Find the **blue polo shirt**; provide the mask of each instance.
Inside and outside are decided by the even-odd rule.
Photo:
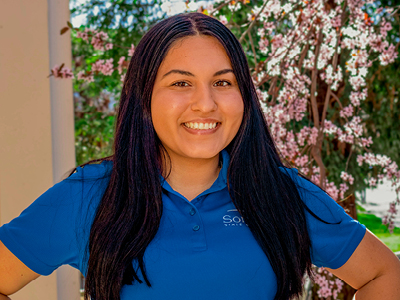
[[[136,282],[132,285],[124,285],[121,291],[121,300],[184,299],[273,299],[276,292],[276,277],[267,258],[253,237],[249,229],[231,201],[227,188],[226,178],[229,161],[228,152],[222,151],[222,167],[219,176],[212,186],[190,202],[172,188],[166,181],[162,182],[163,192],[162,197],[164,210],[158,232],[147,248],[144,257],[146,271],[152,287]],[[87,263],[85,252],[90,230],[90,225],[95,215],[95,211],[107,185],[112,165],[110,161],[97,165],[90,165],[78,169],[75,174],[51,188],[41,196],[17,218],[0,228],[0,240],[28,267],[39,274],[47,275],[63,264],[68,264],[78,269],[85,275]],[[319,221],[306,212],[309,231],[312,242],[312,259],[314,264],[335,269],[343,265],[351,255],[365,234],[365,227],[352,219],[328,196],[318,188],[298,176],[295,168],[286,170],[296,183],[303,200],[314,213],[331,224],[326,224]]]

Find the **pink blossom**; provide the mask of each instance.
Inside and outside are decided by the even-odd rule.
[[[91,72],[80,71],[79,73],[78,71],[77,78],[79,80],[83,80],[89,83],[92,82],[94,82],[94,78]]]
[[[371,187],[375,187],[377,183],[377,182],[376,178],[371,177],[368,182],[370,186]]]
[[[101,59],[95,62],[92,66],[92,71],[101,73],[107,76],[111,75],[113,73],[114,69],[113,62],[113,58],[111,58],[107,60],[103,60]]]
[[[326,184],[325,189],[326,191],[333,199],[338,200],[339,196],[339,190],[335,185],[333,182],[328,182],[328,180],[326,180]]]
[[[396,202],[391,202],[390,204],[389,213],[392,214],[397,214],[398,210],[396,208]]]
[[[76,38],[81,38],[86,42],[88,42],[88,38],[89,38],[87,31],[84,32],[78,31],[76,36],[78,37]]]
[[[331,23],[332,27],[340,27],[341,25],[341,16],[339,15],[331,19]]]
[[[393,231],[395,227],[395,225],[393,221],[390,221],[388,228],[391,233],[393,233]]]
[[[320,185],[320,176],[318,175],[312,175],[310,180],[317,185]],[[329,196],[330,195],[332,194],[328,192]]]
[[[380,28],[380,32],[383,37],[386,38],[387,34],[387,32],[391,30],[392,29],[392,25],[388,22],[385,20],[383,20],[383,21]]]
[[[358,155],[357,158],[357,162],[359,166],[363,166],[362,165],[364,161],[364,157],[362,155]]]
[[[356,137],[360,137],[363,133],[363,128],[361,124],[361,118],[358,116],[354,116],[352,120],[344,125],[344,128],[347,135],[351,135]]]
[[[359,76],[351,76],[349,79],[349,83],[351,84],[353,89],[357,91],[358,90],[363,86],[365,86],[365,79],[363,77]]]
[[[333,275],[324,269],[322,268],[318,268],[314,278],[314,282],[318,287],[317,293],[319,298],[328,298],[335,297],[332,299],[337,299],[338,294],[342,291],[343,283],[339,278],[333,279]]]
[[[356,107],[360,105],[360,94],[361,93],[352,91],[350,95],[350,99],[351,103],[354,107]]]
[[[344,196],[345,192],[349,189],[348,185],[345,183],[341,183],[339,187],[340,198],[344,198]]]
[[[284,44],[284,40],[283,39],[282,34],[280,34],[276,35],[271,41],[272,47],[272,52],[275,52],[277,48],[281,48]]]
[[[382,40],[382,36],[374,35],[372,35],[370,40],[370,44],[372,49],[377,52],[383,52],[389,45],[388,41],[384,40]]]
[[[381,55],[379,57],[380,62],[381,60],[381,65],[386,65],[394,62],[398,55],[394,45],[392,44],[391,44],[388,49],[383,51]]]
[[[77,79],[80,80],[85,79],[86,78],[85,73],[85,71],[79,71],[78,76],[77,74]]]
[[[396,161],[392,163],[392,160],[388,157],[386,155],[382,155],[378,154],[374,157],[376,157],[377,163],[379,165],[382,167],[386,167],[387,171],[389,169],[391,165],[389,164],[393,163],[392,164],[396,169],[397,167]]]
[[[85,71],[80,71],[79,73],[78,71],[77,78],[79,80],[81,80],[85,78]]]
[[[326,120],[324,123],[324,133],[329,134],[335,134],[337,132],[338,128],[337,126],[333,124],[330,120]]]
[[[219,20],[222,24],[227,25],[228,23],[228,21],[225,15],[220,15],[219,18]]]
[[[314,126],[311,130],[310,135],[308,142],[311,145],[316,145],[318,136],[318,132],[319,133],[317,128],[315,127]]]
[[[337,67],[336,72],[334,72],[332,65],[328,65],[325,72],[321,73],[320,78],[321,76],[321,79],[325,80],[326,83],[331,85],[332,90],[336,91],[339,84],[343,79],[343,75],[342,70],[340,66]]]
[[[91,43],[93,46],[95,50],[104,50],[104,47],[105,43],[108,39],[109,38],[107,33],[101,31],[96,33],[95,34],[92,38]]]
[[[274,30],[275,30],[275,26],[274,22],[264,22],[263,27],[263,28],[267,35],[271,35]]]
[[[348,0],[344,6],[344,0],[333,0],[335,8],[327,10],[322,0],[310,1],[286,1],[272,0],[267,2],[258,20],[262,25],[257,29],[258,39],[258,50],[262,55],[262,69],[254,73],[253,80],[256,86],[266,79],[276,80],[276,84],[260,85],[257,89],[257,95],[262,103],[264,114],[268,122],[270,131],[283,157],[292,162],[304,173],[308,173],[314,182],[319,183],[320,173],[314,160],[309,160],[310,154],[306,151],[310,145],[316,145],[319,134],[324,134],[327,141],[336,138],[341,142],[355,145],[353,149],[359,165],[367,164],[379,172],[375,176],[381,181],[383,177],[392,180],[395,189],[400,190],[400,169],[387,157],[365,152],[372,143],[372,137],[366,135],[365,121],[360,118],[363,114],[359,104],[367,98],[366,77],[375,57],[384,65],[393,62],[397,55],[394,45],[390,45],[387,39],[388,32],[392,30],[390,18],[382,8],[375,7],[377,15],[380,9],[382,21],[379,27],[372,23],[371,16],[365,14],[365,1],[357,0]],[[344,84],[349,84],[351,89],[349,99],[339,99],[347,105],[338,113],[341,118],[336,119],[336,113],[327,113],[333,120],[321,120],[321,132],[308,122],[311,116],[310,98],[312,82],[311,76],[314,69],[318,69],[321,79],[334,91]],[[77,76],[78,80],[92,81],[94,75],[111,75],[116,68],[123,82],[125,76],[124,69],[127,65],[126,57],[120,57],[115,69],[112,61],[99,60],[92,65],[92,71],[80,71]],[[77,37],[86,40],[90,39],[95,50],[109,50],[113,45],[106,34],[88,29],[83,32],[77,32]],[[342,183],[337,186],[332,182],[324,182],[327,191],[336,201],[348,191],[348,186],[354,184],[354,179],[349,173],[341,173]],[[336,298],[341,289],[341,281],[331,279],[321,283],[321,294]],[[255,7],[249,16],[251,19],[261,11],[261,7]],[[337,64],[333,65],[337,45],[339,45]],[[134,54],[135,47],[131,44],[127,57]],[[322,30],[322,44],[318,44],[318,33]],[[320,98],[326,97],[321,88],[317,88]],[[227,24],[228,20],[220,14],[220,22]],[[314,62],[317,46],[319,50],[318,60]],[[230,5],[235,12],[240,5]],[[288,22],[289,26],[282,26],[283,22]],[[213,10],[211,5],[206,9]],[[373,0],[365,0],[375,4]],[[301,124],[309,124],[303,128]],[[343,15],[349,16],[342,20]],[[392,224],[389,217],[388,224]],[[338,112],[337,106],[333,109]]]
[[[258,45],[261,52],[261,53],[266,54],[268,53],[269,49],[268,50],[269,42],[267,38],[261,38],[259,41]]]
[[[344,285],[344,282],[338,278],[336,278],[335,281],[336,286],[337,286],[338,291],[339,293],[342,289]]]
[[[135,46],[132,44],[131,43],[131,47],[128,52],[128,56],[133,56],[133,54],[135,50]]]
[[[303,167],[308,163],[309,159],[310,158],[306,155],[303,155],[303,156],[296,158],[295,163],[295,165],[299,167]]]
[[[354,179],[352,175],[351,175],[346,172],[342,171],[340,176],[343,181],[347,181],[348,182],[352,185],[354,183]]]
[[[121,74],[122,74],[123,70],[123,65],[125,61],[125,56],[123,56],[119,59],[118,64],[118,73]]]
[[[366,138],[361,138],[361,145],[364,147],[368,147],[373,143],[372,138],[373,137],[370,137]]]
[[[348,106],[343,108],[340,112],[340,116],[343,118],[347,117],[351,117],[353,115],[354,111],[353,106],[351,105]]]
[[[111,50],[113,48],[113,44],[112,43],[108,43],[105,45],[105,49],[107,50]]]
[[[354,143],[354,137],[353,135],[344,133],[339,129],[338,132],[338,140],[345,143],[352,144]],[[350,131],[349,133],[351,133]]]
[[[309,133],[310,129],[307,127],[303,127],[300,131],[300,132],[296,134],[298,144],[300,145],[298,146],[304,146],[304,143],[306,138]]]
[[[61,66],[55,65],[51,70],[51,75],[55,78],[64,79],[68,79],[73,77],[72,69],[64,67],[63,65]]]
[[[315,174],[320,174],[320,168],[317,166],[312,166],[312,172]]]

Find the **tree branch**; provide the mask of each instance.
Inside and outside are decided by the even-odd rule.
[[[314,67],[312,73],[311,100],[310,98],[313,115],[314,126],[319,130],[316,145],[311,146],[311,153],[320,169],[320,185],[324,190],[325,186],[326,172],[324,164],[322,160],[321,153],[321,147],[323,139],[323,133],[320,129],[320,124],[318,107],[315,92],[316,94],[317,81],[318,71],[317,66],[320,48],[322,41],[322,27],[321,27],[318,34],[318,40],[315,55],[314,63]]]
[[[256,16],[252,21],[249,26],[246,30],[241,36],[239,40],[240,44],[248,32],[254,27],[256,21],[260,15],[263,11],[265,7],[269,0],[265,0],[263,4],[263,5],[260,10]]]
[[[253,40],[251,36],[251,34],[252,33],[248,32],[249,40],[253,53],[254,59],[255,69],[257,73],[256,67],[257,68],[258,63],[257,62],[256,51],[254,45]]]
[[[220,10],[224,7],[228,5],[229,5],[230,2],[232,2],[232,0],[227,0],[229,1],[226,1],[222,3],[211,12],[210,11],[210,16],[213,16],[216,12]]]
[[[318,40],[316,48],[314,63],[314,67],[312,73],[312,78],[311,93],[310,98],[312,110],[313,114],[314,126],[319,129],[320,125],[318,107],[315,94],[316,93],[317,81],[318,70],[317,69],[318,59],[320,50],[320,46],[322,41],[322,28],[321,28],[318,35]]]

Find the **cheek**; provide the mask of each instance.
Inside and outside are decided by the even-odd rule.
[[[161,118],[168,116],[179,115],[186,108],[185,104],[187,101],[187,96],[169,92],[166,91],[155,94],[151,101],[152,117],[156,115]]]
[[[239,128],[241,124],[243,118],[244,110],[244,105],[243,101],[241,97],[237,97],[230,107],[230,109],[232,116],[235,121],[235,125]]]

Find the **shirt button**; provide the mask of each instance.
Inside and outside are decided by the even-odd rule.
[[[198,225],[194,225],[193,228],[194,231],[198,231],[200,228],[200,226]]]
[[[189,213],[192,217],[196,212],[194,208],[193,208],[192,207],[189,211]]]

